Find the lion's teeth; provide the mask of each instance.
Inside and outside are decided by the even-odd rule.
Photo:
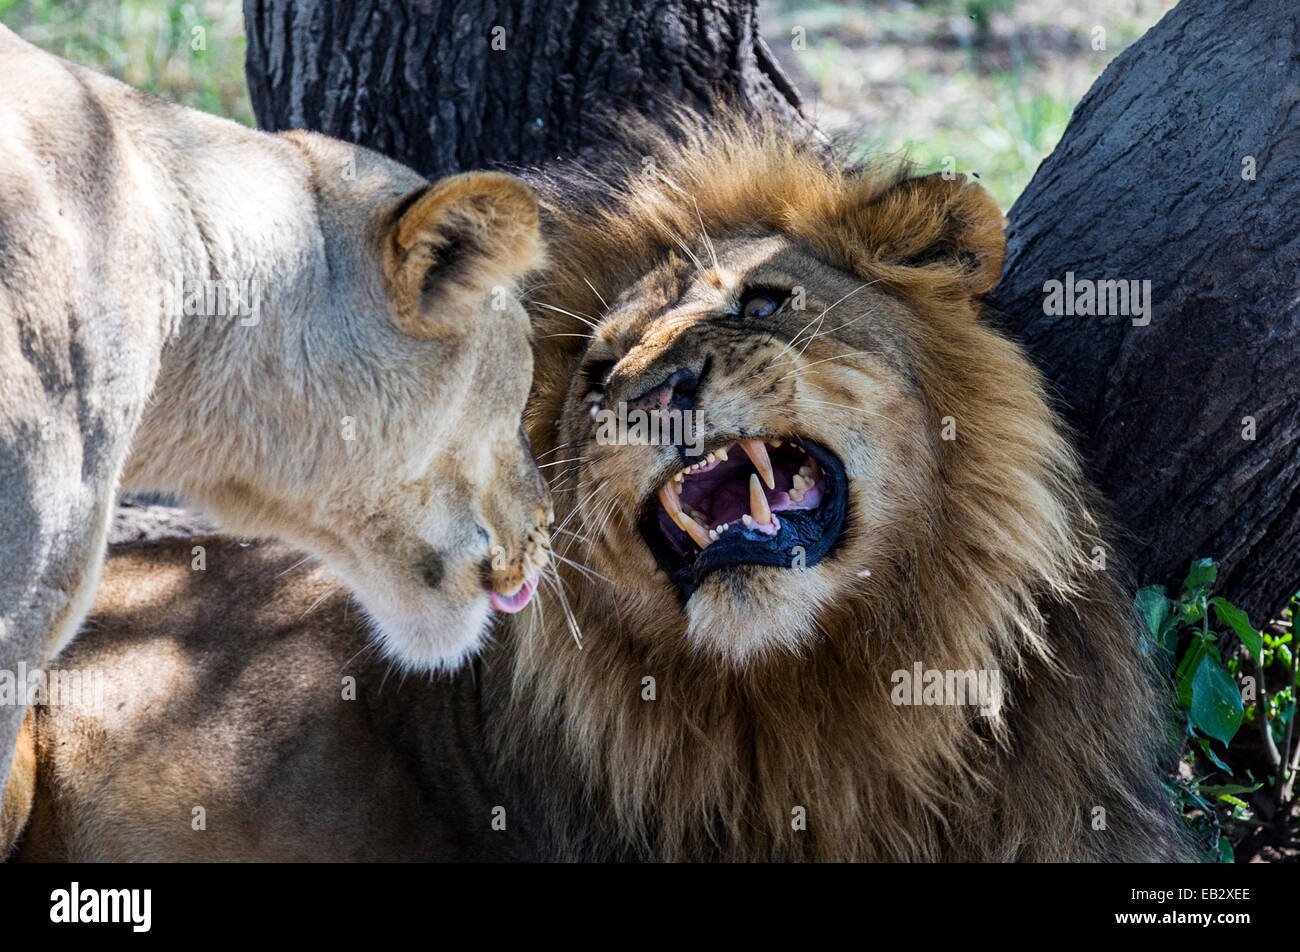
[[[801,475],[796,475],[793,479],[793,487],[797,490],[806,490],[812,487],[812,482],[808,479]]]
[[[710,529],[708,533],[709,539],[715,542],[719,535],[719,531],[715,528],[716,529]]]
[[[665,484],[658,492],[658,496],[661,503],[670,516],[676,521],[678,516],[682,514],[682,505],[677,493],[671,490],[669,486]]]
[[[801,466],[798,470],[799,475],[803,476],[807,478],[811,478],[813,474],[813,470],[808,466]]]
[[[712,452],[706,455],[705,462],[706,465],[716,462],[717,457],[715,453]]]
[[[688,516],[684,516],[686,524],[683,528],[691,537],[697,546],[701,549],[707,548],[711,541],[703,526]]]
[[[752,516],[747,513],[742,515],[742,524],[747,527],[750,527],[754,525],[754,521]]]
[[[769,445],[774,448],[781,448],[783,441],[778,439],[768,441]]]
[[[749,440],[739,443],[750,458],[758,472],[769,489],[775,489],[774,472],[763,440]]]
[[[792,501],[799,502],[803,500],[805,494],[804,490],[798,489],[793,489],[788,493],[789,497]]]
[[[659,499],[675,524],[690,536],[697,546],[702,549],[707,548],[710,541],[708,534],[704,528],[682,509],[681,502],[677,495],[664,485],[659,491]]]
[[[768,524],[771,520],[771,511],[760,483],[757,474],[751,474],[749,483],[750,509],[754,519],[759,524]]]
[[[716,451],[716,455],[717,459],[723,461],[727,461],[729,457],[728,456],[725,448],[721,448]]]

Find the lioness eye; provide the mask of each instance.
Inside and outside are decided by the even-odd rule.
[[[779,309],[785,297],[773,292],[764,291],[746,292],[740,303],[739,315],[744,318],[760,318],[772,315]]]

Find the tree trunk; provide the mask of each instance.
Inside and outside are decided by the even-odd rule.
[[[272,131],[304,127],[364,145],[399,159],[430,177],[503,163],[537,165],[590,142],[604,110],[653,110],[671,101],[703,108],[720,93],[746,107],[773,111],[800,123],[798,96],[758,34],[755,0],[503,0],[457,0],[417,3],[394,0],[245,0],[248,84],[259,126]]]
[[[1126,551],[1143,581],[1174,581],[1194,557],[1209,556],[1221,561],[1220,589],[1262,624],[1300,583],[1300,7],[1292,0],[1184,0],[1111,64],[1078,106],[1059,146],[1040,168],[1010,214],[1009,256],[993,301],[1054,384],[1097,479],[1131,533]],[[1068,271],[1078,278],[1151,281],[1151,323],[1138,327],[1130,317],[1045,315],[1045,281],[1065,281]]]
[[[1125,546],[1140,581],[1174,581],[1194,556],[1213,556],[1223,563],[1220,589],[1262,622],[1300,582],[1300,213],[1300,11],[1291,0],[1184,0],[1155,27],[1114,61],[1080,104],[1061,142],[1011,212],[1010,247],[1004,278],[992,297],[1011,333],[1024,341],[1052,381],[1093,471],[1131,533]],[[375,148],[432,175],[497,164],[536,164],[592,145],[602,110],[686,104],[705,108],[718,93],[802,123],[797,95],[758,36],[755,0],[534,0],[430,2],[246,0],[249,84],[258,121],[267,129],[307,127]],[[1151,281],[1152,317],[1144,326],[1127,317],[1044,314],[1045,282],[1067,280]]]

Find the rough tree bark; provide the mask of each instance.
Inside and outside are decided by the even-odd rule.
[[[1262,621],[1300,581],[1300,122],[1300,8],[1291,0],[1185,0],[1111,65],[1079,106],[1061,142],[1011,212],[1010,251],[1004,277],[993,298],[1009,330],[1026,342],[1053,382],[1095,473],[1131,532],[1126,548],[1140,580],[1174,581],[1192,558],[1207,554],[1224,562],[1222,590]],[[432,175],[497,164],[533,164],[592,145],[594,121],[602,109],[686,102],[705,109],[719,92],[801,122],[797,95],[758,36],[754,0],[448,0],[442,2],[246,0],[249,83],[259,122],[266,128],[308,127],[376,148]],[[1121,317],[1056,317],[1044,314],[1044,284],[1072,272],[1079,278],[1152,281],[1153,317],[1146,327]],[[505,51],[491,50],[494,26],[504,26]],[[1255,440],[1243,440],[1244,417],[1255,418]],[[1245,158],[1253,158],[1254,180],[1242,178]]]
[[[1010,212],[1009,256],[993,301],[1054,383],[1098,480],[1130,531],[1128,554],[1141,579],[1173,581],[1195,556],[1221,560],[1221,589],[1262,623],[1300,586],[1300,7],[1292,0],[1184,0],[1112,64],[1078,106],[1059,145]],[[1044,313],[1044,283],[1069,272],[1078,278],[1150,280],[1153,305],[1149,326],[1135,326],[1128,317],[1051,316]]]
[[[602,108],[651,110],[667,101],[705,107],[721,93],[750,108],[768,110],[800,122],[798,95],[759,36],[755,0],[462,0],[411,2],[400,0],[245,0],[248,85],[260,127],[272,130],[307,128],[361,144],[398,158],[427,175],[435,176],[502,163],[536,165],[591,141]]]

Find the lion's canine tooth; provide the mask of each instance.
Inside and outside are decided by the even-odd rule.
[[[664,486],[659,491],[659,498],[665,509],[676,525],[689,535],[699,548],[703,549],[707,547],[710,541],[707,533],[702,526],[682,510],[680,501],[676,494],[670,491],[668,487]]]
[[[771,511],[760,483],[757,474],[751,474],[749,483],[750,509],[754,519],[759,524],[767,524],[771,522]]]
[[[677,522],[679,517],[682,513],[682,505],[678,495],[665,484],[658,492],[658,496],[661,503],[669,515]]]
[[[700,524],[688,516],[684,516],[686,523],[685,529],[699,548],[703,550],[708,547],[711,541],[708,534]]]
[[[762,479],[769,489],[775,489],[774,472],[764,442],[760,440],[741,441],[741,446],[750,458]]]

